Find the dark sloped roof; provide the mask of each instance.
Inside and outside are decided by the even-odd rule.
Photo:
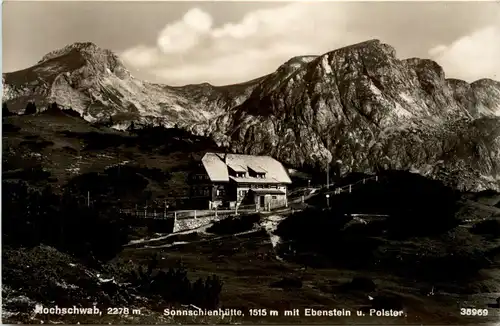
[[[236,172],[247,172],[247,169],[240,165],[228,164],[227,166]]]

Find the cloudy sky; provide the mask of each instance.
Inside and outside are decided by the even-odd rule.
[[[415,57],[432,58],[443,66],[448,76],[472,81],[484,77],[500,80],[500,1],[480,2],[219,2],[206,1],[156,2],[81,1],[49,2],[42,1],[28,2],[14,1],[3,2],[3,72],[15,71],[33,65],[46,53],[74,42],[89,41],[117,52],[135,77],[173,85],[207,82],[217,85],[241,82],[269,73],[293,56],[324,53],[349,44],[376,38],[395,47],[399,58]]]

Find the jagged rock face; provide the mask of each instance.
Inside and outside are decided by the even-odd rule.
[[[12,111],[22,112],[28,101],[34,101],[40,109],[53,101],[64,107],[70,107],[79,112],[89,121],[106,120],[111,116],[118,125],[127,126],[131,121],[160,124],[168,126],[178,125],[193,128],[200,124],[206,124],[209,119],[221,113],[228,107],[236,105],[242,102],[256,82],[233,86],[226,88],[208,85],[192,85],[184,87],[172,87],[144,82],[134,78],[123,65],[118,57],[110,51],[102,49],[91,43],[76,43],[48,54],[33,67],[20,71],[4,75],[4,99]]]
[[[498,189],[500,181],[500,82],[484,79],[471,84],[455,80],[447,80],[441,67],[433,61],[418,59],[397,60],[393,48],[375,40],[343,48],[304,62],[291,68],[289,63],[262,81],[245,102],[213,122],[214,138],[236,150],[254,154],[270,154],[293,166],[330,164],[339,173],[354,171],[372,172],[378,168],[409,169],[448,180],[456,186],[471,189],[490,187]]]
[[[207,84],[172,87],[140,81],[131,76],[114,54],[89,43],[78,43],[48,54],[34,67],[4,75],[4,98],[11,110],[22,111],[29,100],[43,106],[53,101],[81,112],[87,120],[94,121],[112,116],[123,124],[115,127],[126,127],[130,121],[151,122],[168,126],[176,124],[198,134],[211,135],[219,144],[229,146],[238,152],[272,155],[284,162],[299,168],[305,164],[325,167],[329,164],[338,174],[353,171],[372,172],[379,168],[407,169],[444,180],[453,186],[475,190],[486,188],[500,189],[500,82],[484,79],[471,83],[454,79],[446,79],[443,69],[434,61],[414,58],[399,61],[393,48],[376,40],[372,40],[336,50],[320,56],[304,56],[291,59],[271,74],[243,84],[217,87]]]

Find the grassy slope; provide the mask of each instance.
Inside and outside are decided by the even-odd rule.
[[[104,171],[107,167],[118,164],[132,164],[139,167],[157,168],[169,174],[169,180],[163,184],[145,176],[148,182],[147,188],[143,191],[151,191],[153,198],[159,196],[186,196],[188,187],[186,183],[187,167],[191,160],[191,155],[215,148],[209,141],[187,135],[172,137],[151,139],[149,135],[139,136],[117,131],[104,127],[93,126],[80,118],[68,116],[64,114],[40,114],[35,116],[14,116],[3,119],[3,168],[4,178],[16,178],[14,172],[24,168],[41,167],[49,172],[52,178],[48,180],[39,180],[41,184],[51,183],[54,187],[60,187],[68,183],[72,179],[79,175]]]

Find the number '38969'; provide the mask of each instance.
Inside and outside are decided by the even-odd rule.
[[[488,314],[488,309],[484,309],[468,308],[461,308],[460,311],[460,315],[465,316],[487,316]]]

